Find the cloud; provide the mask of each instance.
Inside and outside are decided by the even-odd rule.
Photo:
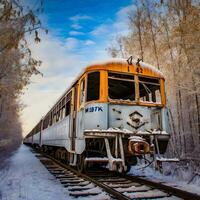
[[[81,24],[80,26],[81,21],[89,20],[93,20],[93,17],[92,17],[88,15],[76,15],[69,18],[72,22],[73,22],[71,26],[73,28],[76,30],[78,30],[82,28]]]
[[[75,31],[71,31],[70,30],[69,35],[74,36],[80,35],[84,35],[84,33],[83,32]]]
[[[70,20],[74,22],[77,22],[81,20],[90,20],[94,19],[90,16],[88,15],[77,15],[70,17]]]
[[[95,45],[96,43],[94,41],[90,40],[87,40],[83,43],[88,46]]]
[[[102,24],[98,26],[92,31],[91,32],[92,35],[97,36],[105,34],[109,32],[109,24]]]
[[[71,25],[72,28],[76,30],[78,30],[82,28],[82,26],[80,24],[76,23],[75,23]]]
[[[131,15],[131,13],[135,11],[136,7],[135,5],[130,5],[125,7],[124,7],[119,10],[116,14],[117,19],[113,25],[113,28],[118,32],[123,35],[128,33],[129,31],[129,15]]]
[[[116,13],[117,19],[118,20],[122,21],[123,20],[127,20],[128,16],[136,10],[136,6],[132,4],[133,5],[131,5],[124,7],[123,7]]]
[[[79,44],[79,40],[75,38],[71,37],[70,37],[66,39],[66,43],[65,46],[67,49],[68,50],[73,50],[77,48]]]
[[[109,41],[111,37],[112,39],[115,34],[116,37],[117,33],[119,35],[125,35],[129,32],[129,28],[128,24],[129,18],[128,19],[129,14],[135,10],[135,6],[133,5],[128,5],[130,6],[122,7],[116,14],[116,18],[114,21],[112,20],[107,21],[94,28],[90,33],[92,33],[90,34],[96,37],[101,36],[101,37],[110,38],[108,39]]]

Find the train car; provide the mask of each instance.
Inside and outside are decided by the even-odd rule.
[[[76,166],[81,171],[88,166],[97,163],[107,165],[110,170],[116,170],[121,172],[126,171],[133,165],[137,165],[137,158],[143,159],[147,154],[155,157],[156,154],[161,154],[165,153],[170,134],[166,104],[165,89],[165,80],[163,74],[156,68],[139,60],[135,61],[122,59],[114,59],[107,62],[93,64],[87,67],[83,71],[49,111],[29,134],[25,139],[31,141],[35,145],[47,152],[54,153],[56,157],[64,160],[71,165]]]

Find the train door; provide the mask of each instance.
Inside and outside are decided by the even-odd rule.
[[[71,111],[70,126],[71,127],[70,130],[71,147],[71,151],[75,151],[75,147],[76,133],[76,122],[77,106],[77,99],[78,85],[76,85],[73,89],[71,103]]]

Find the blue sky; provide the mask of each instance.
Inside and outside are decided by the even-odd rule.
[[[48,27],[56,33],[60,37],[64,39],[69,36],[71,31],[80,31],[86,34],[77,36],[80,39],[90,39],[90,32],[97,27],[102,24],[106,22],[110,23],[116,19],[116,14],[118,10],[123,7],[129,6],[131,4],[131,0],[105,0],[101,1],[97,0],[64,0],[66,1],[58,0],[59,1],[53,0],[44,0],[44,11],[48,18]]]
[[[44,0],[44,13],[46,17],[46,24],[51,34],[67,45],[69,51],[77,54],[84,57],[88,54],[90,54],[90,60],[94,60],[99,58],[98,51],[104,51],[107,47],[107,41],[110,41],[114,33],[122,34],[127,31],[128,25],[124,18],[129,13],[117,13],[124,8],[129,8],[133,0],[105,0],[101,1],[97,0],[67,0],[63,1],[59,0],[58,1],[52,0]],[[122,23],[117,25],[117,22]]]
[[[22,113],[21,119],[23,124],[24,135],[26,135],[41,118],[49,110],[56,100],[66,89],[83,68],[92,62],[103,60],[110,58],[107,49],[115,40],[119,35],[127,35],[129,32],[128,19],[128,15],[130,12],[134,12],[133,0],[78,0],[44,0],[44,11],[40,17],[44,27],[48,29],[49,33],[46,35],[44,31],[40,31],[41,43],[37,45],[33,42],[33,39],[29,39],[33,57],[42,61],[42,66],[38,69],[43,73],[43,77],[39,76],[32,77],[30,85],[25,90],[25,94],[22,98],[22,101],[26,106]],[[32,0],[30,4],[34,4]]]

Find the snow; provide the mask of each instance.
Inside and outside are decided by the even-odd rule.
[[[177,163],[163,163],[163,174],[158,171],[154,170],[155,169],[150,166],[151,167],[142,168],[146,165],[140,161],[137,161],[140,163],[136,166],[131,167],[131,169],[129,173],[130,175],[139,176],[150,179],[151,180],[161,182],[167,185],[171,186],[175,186],[183,190],[199,194],[200,196],[200,189],[199,191],[200,185],[200,176],[196,176],[190,184],[188,184],[194,175],[195,174],[192,174],[190,169],[185,168],[185,169],[177,165]],[[171,160],[177,160],[175,159],[177,158],[173,159]]]
[[[112,63],[117,63],[128,64],[127,61],[127,59],[121,58],[111,58],[113,59],[108,59],[95,62],[91,63],[88,67],[96,65],[104,65]],[[160,71],[154,66],[150,64],[140,61],[140,63],[139,63],[141,67],[145,68],[154,72],[164,77],[163,73]],[[134,59],[133,58],[132,63],[136,66],[137,61],[138,60]]]
[[[139,136],[138,136],[132,136],[128,138],[129,140],[135,142],[140,142],[145,140],[141,137]]]
[[[120,133],[129,134],[133,134],[133,132],[129,130],[125,129],[113,128],[110,128],[106,129],[95,129],[87,130],[86,128],[85,132],[91,132],[102,133],[100,132],[107,133]],[[139,131],[134,134],[137,135],[168,135],[170,134],[165,131],[160,131],[155,129],[152,131]],[[137,136],[132,136],[135,137]]]
[[[126,195],[130,198],[139,199],[151,199],[155,198],[159,196],[161,196],[161,198],[163,197],[167,197],[167,194],[161,191],[156,189],[151,189],[153,190],[148,191],[144,193],[145,192],[139,192],[131,193],[125,192],[124,195]]]
[[[105,132],[112,133],[119,133],[117,132],[124,133],[131,133],[129,134],[134,133],[126,129],[113,128],[109,128],[107,129],[95,129],[87,130],[86,128],[85,132],[103,132],[107,133]]]
[[[159,74],[159,75],[164,77],[163,73],[154,66],[150,64],[140,61],[140,66],[150,70]],[[136,65],[137,61],[137,60],[133,60],[133,61]]]
[[[81,188],[87,188],[87,190],[81,191],[70,192],[73,194],[78,194],[76,193],[80,194],[83,193],[81,194],[88,193],[97,193],[97,195],[89,197],[88,196],[84,197],[75,198],[78,200],[80,199],[81,200],[91,200],[89,199],[93,200],[95,197],[95,200],[109,200],[111,199],[109,195],[104,192],[98,187],[96,186],[92,183],[90,183],[90,184],[86,186],[82,186]],[[71,190],[69,189],[78,189],[81,187],[79,186],[75,186],[71,187],[71,186],[67,189]]]
[[[137,134],[140,135],[151,135],[149,134],[154,135],[168,135],[170,134],[165,131],[162,131],[154,129],[153,131],[147,130],[149,131],[138,131]]]
[[[57,199],[61,200],[72,199],[69,195],[67,191],[56,178],[47,171],[47,170],[34,155],[27,146],[22,145],[16,152],[9,160],[9,165],[6,167],[0,170],[0,180],[1,178],[0,187],[0,199],[3,200],[44,200],[42,199],[49,200],[53,200]]]
[[[90,158],[86,158],[85,161],[108,161],[108,158],[106,157],[102,158],[98,157],[88,157]]]
[[[132,132],[126,129],[112,128],[111,127],[106,130],[105,129],[105,133],[106,131],[109,132],[121,132],[128,133],[132,133]],[[104,130],[103,131],[104,133]]]
[[[80,197],[76,198],[76,199],[79,200],[93,200],[95,197],[95,200],[110,199],[110,196],[104,192],[98,187],[96,187],[91,183],[86,186],[80,186],[80,184],[76,186],[71,186],[66,188],[51,174],[49,172],[45,167],[35,156],[30,150],[31,149],[23,144],[8,161],[6,167],[0,170],[0,180],[1,178],[0,187],[0,200],[56,200],[54,199],[63,200],[70,200],[74,199],[70,194],[77,192],[71,192],[67,189],[85,187],[90,189],[84,191],[89,193],[93,192],[100,193],[94,197],[95,196]]]
[[[143,100],[141,100],[139,101],[143,103],[156,104],[161,104],[163,102],[160,101],[156,102]]]
[[[177,158],[169,158],[157,157],[156,159],[157,161],[166,162],[177,162],[180,160]]]

